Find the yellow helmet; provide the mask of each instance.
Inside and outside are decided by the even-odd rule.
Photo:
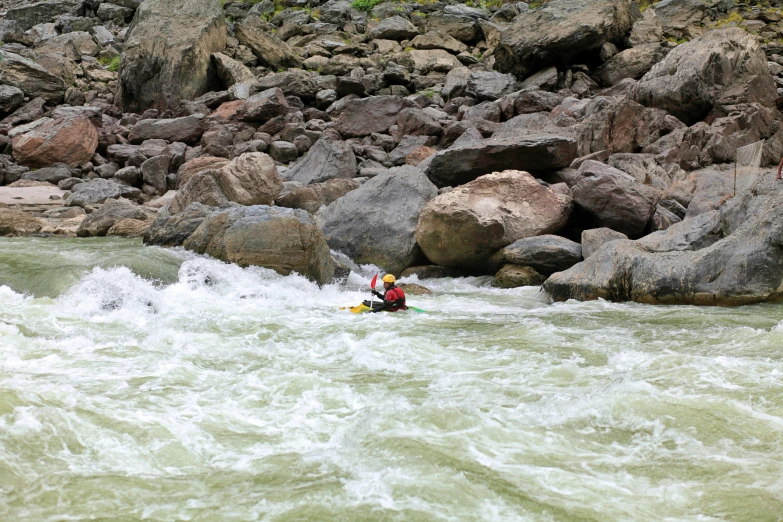
[[[394,275],[391,274],[387,274],[383,276],[382,281],[385,283],[395,283],[396,281],[396,279]]]

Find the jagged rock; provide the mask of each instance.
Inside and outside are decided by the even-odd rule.
[[[435,32],[428,32],[427,34],[415,36],[411,42],[411,46],[416,49],[426,50],[437,49],[442,49],[455,54],[469,50],[466,45],[447,34],[443,34]]]
[[[243,266],[260,266],[272,269],[283,275],[297,272],[322,284],[330,282],[334,275],[334,267],[325,238],[311,216],[303,210],[264,206],[249,206],[232,208],[208,214],[198,228],[183,244],[184,248]]]
[[[456,67],[447,73],[441,93],[444,98],[448,100],[456,97],[465,96],[468,81],[472,73],[468,67],[460,66],[461,67]]]
[[[63,79],[51,73],[40,65],[29,59],[7,51],[0,50],[0,83],[18,88],[23,91],[25,95],[31,98],[42,98],[49,103],[59,103],[63,98],[68,87]]]
[[[25,165],[42,167],[58,163],[64,163],[73,167],[80,165],[90,160],[96,151],[98,144],[98,132],[88,118],[80,116],[67,117],[44,118],[33,123],[29,131],[15,135],[12,140],[13,153],[18,162]]]
[[[160,155],[146,160],[140,167],[143,182],[148,185],[152,186],[156,190],[158,194],[164,194],[167,189],[167,177],[170,164],[170,157],[166,155]]]
[[[441,72],[446,73],[455,68],[462,65],[455,56],[444,50],[438,49],[432,50],[413,50],[408,53],[413,63],[413,68],[422,74],[426,74],[432,72]]]
[[[138,121],[131,130],[128,138],[131,143],[139,144],[146,140],[155,139],[161,139],[170,142],[182,142],[188,144],[192,144],[199,141],[204,132],[206,123],[203,115],[199,114],[177,118],[156,120],[152,119],[146,119]]]
[[[660,62],[653,67],[631,90],[631,97],[644,105],[663,109],[690,125],[700,121],[713,109],[755,102],[772,107],[777,97],[776,87],[766,65],[766,57],[757,39],[740,28],[714,29],[690,42],[677,46]]]
[[[656,205],[656,209],[651,220],[651,231],[658,231],[665,230],[673,225],[682,221],[682,219],[661,205]]]
[[[720,170],[713,166],[691,173],[687,181],[691,184],[687,205],[686,219],[720,208],[727,201],[735,195],[733,170]]]
[[[269,153],[272,158],[280,163],[287,164],[295,161],[298,157],[298,150],[294,144],[286,141],[273,141],[269,148]]]
[[[563,97],[557,94],[537,89],[527,89],[508,96],[509,101],[513,101],[514,112],[518,115],[552,111],[563,102]]]
[[[282,67],[301,67],[302,60],[287,43],[272,35],[265,23],[259,16],[248,16],[235,26],[236,36],[241,44],[247,46],[264,65],[276,69]]]
[[[554,66],[549,66],[531,75],[520,84],[520,89],[539,89],[548,91],[552,91],[557,88],[558,80],[558,69]]]
[[[480,37],[481,31],[475,19],[468,17],[447,14],[445,13],[431,15],[427,17],[427,25],[428,31],[433,31],[449,35],[462,42],[468,44],[476,43]]]
[[[707,13],[707,6],[702,0],[662,0],[654,5],[654,12],[661,24],[664,36],[674,38],[690,38],[698,35],[701,31],[695,26],[699,26]]]
[[[514,265],[531,267],[539,273],[545,276],[565,270],[582,261],[582,248],[580,244],[559,236],[551,235],[543,235],[539,236],[522,238],[503,248],[491,257],[489,263],[493,270],[497,270],[506,265]]]
[[[211,207],[224,208],[230,206],[231,203],[221,187],[218,177],[220,171],[208,171],[195,174],[190,177],[187,182],[181,185],[176,195],[169,205],[168,211],[173,215],[178,214],[194,203],[199,203]]]
[[[130,20],[134,13],[133,9],[107,2],[105,3],[101,3],[96,11],[96,15],[100,20],[108,22],[109,21],[113,21],[117,24],[123,24],[127,21]]]
[[[402,137],[400,141],[394,149],[388,154],[388,161],[397,167],[405,164],[406,159],[409,154],[420,147],[434,144],[436,138],[428,136],[409,136],[407,135]]]
[[[169,247],[180,246],[199,226],[203,221],[205,217],[216,209],[196,202],[189,205],[186,209],[174,215],[169,213],[169,203],[160,209],[155,219],[144,235],[144,244]]]
[[[17,27],[22,31],[26,31],[39,24],[50,22],[58,16],[68,14],[73,15],[77,15],[82,8],[83,0],[48,0],[50,1],[36,3],[8,9],[5,16],[6,20],[16,22]]]
[[[492,71],[475,71],[470,74],[467,82],[466,91],[469,95],[473,96],[481,100],[496,100],[514,91],[516,83],[516,78],[510,74],[504,74]]]
[[[65,54],[69,53],[68,49],[71,45],[78,53],[78,58],[85,56],[96,56],[100,50],[100,48],[91,35],[84,31],[78,31],[55,36],[47,40],[36,50],[37,54],[49,54],[54,53]]]
[[[656,43],[641,45],[627,49],[615,55],[596,70],[596,78],[605,86],[612,86],[627,78],[639,79],[668,54],[670,50],[669,46]]]
[[[408,135],[415,136],[438,136],[442,134],[443,130],[439,123],[425,111],[415,108],[408,108],[403,110],[398,114],[397,123],[400,134],[404,136]]]
[[[357,263],[372,263],[388,272],[399,273],[408,266],[412,265],[419,255],[415,234],[419,215],[426,204],[437,195],[437,189],[417,168],[407,166],[392,169],[371,179],[358,188],[335,201],[318,217],[330,247],[346,254]]]
[[[212,170],[219,170],[229,162],[229,160],[225,158],[214,157],[210,156],[201,156],[185,163],[179,168],[177,174],[180,186],[184,186],[187,181],[196,174]]]
[[[417,166],[421,164],[430,157],[437,153],[437,150],[431,147],[425,146],[418,146],[410,152],[405,156],[405,164],[408,165]]]
[[[257,89],[265,89],[279,88],[285,96],[296,96],[308,101],[313,99],[322,88],[323,90],[321,79],[317,74],[309,73],[295,69],[287,71],[271,74],[258,79],[254,84]]]
[[[109,199],[117,199],[121,197],[134,200],[139,198],[141,194],[140,190],[135,188],[120,184],[110,180],[98,179],[94,179],[85,183],[78,184],[73,187],[71,195],[67,197],[65,202],[67,206],[78,206],[83,208],[92,205],[103,203]]]
[[[439,265],[484,270],[490,256],[500,249],[522,238],[557,232],[565,225],[572,208],[571,196],[554,192],[541,184],[528,173],[510,170],[486,175],[442,195],[429,202],[422,212],[416,230],[416,239],[427,258]]]
[[[279,195],[282,189],[282,183],[273,160],[267,154],[255,152],[242,154],[220,169],[218,179],[220,186],[230,201],[243,205],[272,205]]]
[[[43,181],[54,184],[58,184],[63,181],[72,177],[76,171],[74,172],[64,164],[58,164],[51,166],[27,172],[22,175],[22,179],[36,181]]]
[[[213,53],[211,57],[216,69],[217,74],[225,86],[229,87],[237,83],[255,80],[255,76],[246,66],[241,63],[222,53]]]
[[[305,185],[312,183],[318,183],[337,178],[355,178],[357,170],[357,162],[352,148],[349,143],[322,138],[316,142],[303,158],[288,169],[285,174],[286,180],[299,182]]]
[[[639,15],[638,7],[630,0],[552,0],[543,7],[518,16],[509,29],[504,32],[494,53],[495,63],[501,72],[510,72],[522,78],[543,67],[559,62],[567,63],[575,56],[594,49],[596,53],[605,42],[622,42]]]
[[[509,264],[502,267],[495,275],[493,285],[498,288],[515,288],[527,286],[539,286],[547,279],[533,268],[526,266],[520,266]]]
[[[127,219],[142,221],[151,223],[155,216],[155,212],[151,210],[122,199],[116,200],[109,200],[98,210],[88,215],[81,223],[76,232],[77,237],[100,237],[108,235],[109,230],[117,224],[120,220]],[[115,233],[114,235],[129,235],[127,234]]]
[[[216,82],[210,67],[210,54],[226,49],[226,25],[223,10],[218,0],[146,0],[137,9],[123,49],[123,57],[119,75],[120,99],[124,112],[140,112],[150,108],[175,110],[181,101],[191,100],[210,90]]]
[[[316,183],[303,187],[295,188],[278,199],[275,204],[278,206],[289,208],[297,208],[305,210],[314,215],[322,205],[329,205],[349,192],[358,188],[361,184],[357,181],[352,179],[330,179],[322,183]]]
[[[655,9],[648,9],[644,11],[642,18],[636,21],[633,26],[630,34],[628,40],[629,45],[633,47],[651,43],[660,43],[663,39],[663,28],[661,23],[656,14]]]
[[[511,138],[492,138],[479,141],[473,141],[438,152],[432,159],[425,171],[431,180],[439,187],[462,185],[483,175],[506,168],[511,169],[524,169],[535,171],[558,169],[567,167],[577,157],[577,147],[576,140],[567,136],[540,134],[534,134]]]
[[[151,226],[152,220],[140,220],[128,218],[117,220],[113,226],[106,233],[107,236],[115,236],[132,238],[143,237]]]
[[[573,298],[583,300],[602,298],[613,301],[632,301],[652,304],[737,305],[780,300],[783,275],[783,258],[777,253],[783,237],[783,211],[781,186],[770,177],[751,190],[727,203],[720,211],[712,211],[674,225],[664,231],[656,232],[638,241],[615,241],[605,246],[581,264],[551,277],[545,284],[545,289],[557,301]]]
[[[372,39],[378,39],[393,40],[397,41],[410,39],[418,35],[419,33],[415,26],[409,21],[399,16],[392,16],[381,21],[377,26],[370,30],[368,36]]]
[[[24,92],[20,89],[16,87],[8,85],[0,85],[0,116],[4,116],[15,111],[17,109],[24,103]]]
[[[347,102],[335,125],[335,129],[345,138],[367,136],[373,133],[387,133],[390,127],[395,124],[399,113],[405,108],[418,108],[414,101],[394,96],[376,96],[362,99],[354,99]]]
[[[574,202],[591,216],[598,227],[604,226],[623,233],[633,238],[640,237],[644,232],[655,210],[655,206],[660,196],[660,191],[639,183],[630,175],[596,161],[588,160],[579,168],[580,181],[572,187]]]
[[[581,235],[581,242],[582,254],[585,260],[592,255],[602,246],[606,243],[620,239],[627,240],[628,238],[625,234],[613,230],[609,228],[604,227],[594,229],[584,230]]]
[[[0,207],[0,236],[14,235],[15,236],[27,236],[40,232],[44,225],[43,221],[38,219],[27,213],[16,209]]]
[[[256,94],[248,98],[244,102],[241,109],[240,116],[243,121],[247,121],[263,123],[280,116],[284,116],[290,108],[282,90],[279,88],[270,88]]]

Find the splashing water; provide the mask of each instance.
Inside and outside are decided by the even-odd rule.
[[[370,269],[351,274],[346,284],[319,287],[297,275],[282,277],[266,269],[242,268],[182,252],[142,247],[137,241],[2,239],[0,245],[0,378],[0,520],[422,520],[780,520],[783,509],[783,347],[782,305],[763,305],[733,309],[660,307],[602,302],[549,304],[537,288],[493,290],[487,278],[424,281],[436,295],[408,299],[429,314],[350,314],[336,309],[366,299]]]

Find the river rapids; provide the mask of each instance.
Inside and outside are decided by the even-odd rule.
[[[760,305],[731,309],[582,302],[550,304],[538,288],[493,289],[488,278],[422,281],[435,295],[407,299],[429,313],[353,314],[338,309],[367,299],[372,267],[357,268],[344,283],[320,287],[297,275],[282,277],[267,269],[238,267],[182,251],[143,247],[134,239],[62,240],[0,238],[0,520],[387,521],[640,521],[783,520],[783,305]]]

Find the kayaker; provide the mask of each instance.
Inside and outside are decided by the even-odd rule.
[[[373,289],[372,293],[383,300],[381,306],[371,310],[372,313],[384,311],[394,312],[407,309],[403,290],[396,286],[396,278],[391,274],[386,274],[382,279],[385,290],[383,294]]]

